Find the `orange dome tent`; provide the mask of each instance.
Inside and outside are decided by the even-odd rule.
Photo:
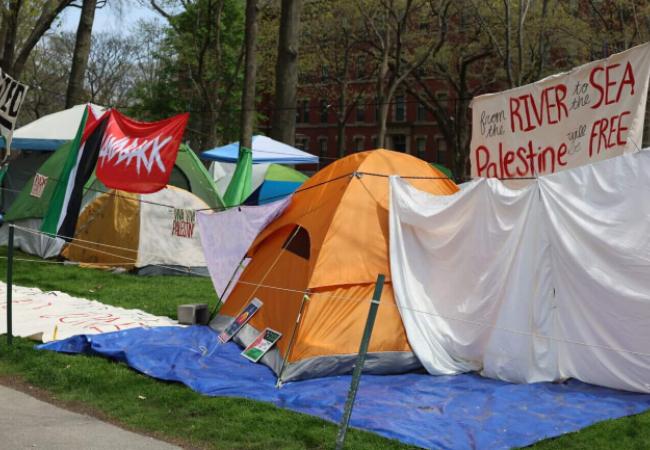
[[[260,234],[249,250],[250,261],[232,292],[211,325],[220,332],[254,298],[260,299],[264,304],[235,338],[241,344],[248,345],[262,329],[269,327],[282,333],[283,337],[263,359],[283,381],[345,373],[352,370],[365,324],[376,278],[381,273],[387,276],[369,348],[364,370],[373,373],[393,373],[411,370],[420,365],[409,346],[399,312],[396,307],[391,283],[388,250],[388,176],[397,174],[408,179],[417,188],[433,194],[447,195],[458,191],[457,186],[440,172],[425,162],[409,155],[385,150],[375,150],[354,154],[333,163],[313,176],[300,187],[287,210]]]

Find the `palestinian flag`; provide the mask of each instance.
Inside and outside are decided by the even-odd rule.
[[[70,153],[59,178],[46,214],[41,225],[41,231],[53,235],[57,235],[66,239],[71,239],[74,233],[81,205],[85,185],[95,169],[104,133],[111,113],[107,112],[98,118],[94,116],[89,106],[87,106],[72,145]]]
[[[176,159],[179,146],[189,117],[187,113],[155,122],[142,122],[131,119],[114,110],[108,111],[97,119],[88,105],[84,114],[69,155],[57,184],[51,201],[41,227],[42,232],[61,237],[67,240],[72,239],[80,211],[85,185],[95,170],[98,179],[103,182],[106,187],[134,193],[152,193],[164,188],[169,181]]]

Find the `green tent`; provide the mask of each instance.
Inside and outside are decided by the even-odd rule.
[[[56,185],[61,175],[66,160],[70,151],[72,142],[63,145],[48,158],[37,171],[37,175],[30,178],[5,216],[5,221],[15,221],[34,218],[43,218],[46,213]],[[223,203],[218,193],[214,182],[205,168],[192,150],[187,145],[181,145],[174,168],[170,177],[169,184],[192,192],[212,208],[222,208]],[[86,191],[101,193],[108,190],[93,174],[86,184]],[[39,197],[32,195],[35,178],[39,176],[46,177],[44,188]]]
[[[72,141],[63,145],[44,162],[26,184],[21,191],[5,216],[5,222],[11,222],[26,228],[38,230],[47,211],[57,185],[63,174],[64,166],[72,147]],[[202,200],[211,208],[222,208],[224,204],[217,191],[216,185],[203,165],[191,149],[183,144],[179,149],[177,159],[168,184],[178,187],[191,192]],[[61,241],[17,228],[15,246],[26,252],[46,258],[57,256],[61,249]],[[93,173],[85,185],[85,191],[82,206],[108,190]],[[7,229],[3,226],[0,235],[0,243],[6,242]]]
[[[234,173],[224,196],[224,202],[228,207],[242,204],[252,193],[252,150],[244,147],[240,147],[237,165]]]
[[[431,163],[431,167],[432,166],[441,172],[446,176],[453,181],[453,174],[451,170],[441,164],[435,163]]]

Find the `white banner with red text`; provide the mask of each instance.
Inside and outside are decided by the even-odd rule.
[[[650,66],[650,42],[607,58],[586,64],[564,73],[553,75],[535,83],[498,93],[479,96],[472,101],[472,138],[470,152],[472,178],[482,177],[506,179],[526,179],[590,163],[640,149],[642,141]]]
[[[12,306],[13,336],[36,339],[45,342],[62,339],[81,334],[97,334],[141,327],[178,326],[177,322],[166,317],[155,316],[140,310],[119,308],[96,301],[71,296],[65,293],[56,291],[46,292],[36,288],[23,287],[14,285]],[[7,303],[3,300],[0,304],[0,335],[7,332],[6,312]],[[5,299],[7,285],[0,281],[0,298]]]

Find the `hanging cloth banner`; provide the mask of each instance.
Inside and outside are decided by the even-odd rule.
[[[650,42],[610,57],[580,66],[570,71],[548,77],[535,83],[499,93],[477,96],[472,103],[472,138],[470,154],[472,177],[519,178],[551,173],[605,159],[639,149],[642,141],[650,65]]]
[[[68,238],[73,236],[81,205],[85,185],[95,168],[99,151],[101,140],[109,118],[109,111],[98,118],[93,114],[91,107],[87,106],[77,131],[75,138],[72,143],[71,148],[63,168],[57,179],[57,183],[41,226],[43,232]]]
[[[168,183],[176,159],[179,146],[189,117],[187,113],[156,122],[141,122],[133,120],[112,109],[102,142],[97,163],[96,175],[107,187],[137,193],[153,193],[163,188]]]
[[[28,87],[12,78],[0,69],[0,133],[4,139],[5,155],[4,160],[9,155],[13,132],[19,111],[26,94]]]

